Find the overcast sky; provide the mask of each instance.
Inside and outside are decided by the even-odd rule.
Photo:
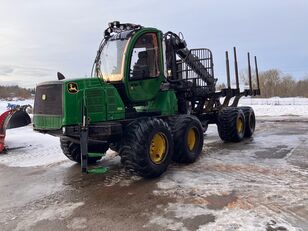
[[[297,79],[301,79],[308,74],[308,0],[191,0],[187,1],[173,0],[156,1],[152,0],[87,0],[0,0],[0,85],[17,84],[26,87],[34,87],[37,83],[56,79],[56,72],[60,71],[68,78],[78,78],[89,74],[97,48],[108,22],[116,20],[123,22],[129,22],[158,28],[165,32],[169,30],[183,33],[189,48],[209,48],[213,51],[216,75],[222,82],[225,78],[224,54],[225,50],[232,50],[233,45],[238,47],[239,65],[242,70],[246,67],[246,52],[249,51],[258,56],[260,71],[275,67],[283,72],[291,74]]]

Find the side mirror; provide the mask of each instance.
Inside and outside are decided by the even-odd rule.
[[[58,80],[64,80],[65,78],[65,77],[62,73],[58,72],[57,71],[57,76]]]

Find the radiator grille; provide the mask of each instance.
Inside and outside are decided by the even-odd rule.
[[[89,113],[99,113],[104,111],[104,92],[100,89],[90,89],[86,91],[86,98],[88,110]]]
[[[36,88],[35,100],[34,105],[34,114],[41,115],[62,115],[63,113],[63,85],[62,83],[59,83],[55,84],[51,84],[41,85]]]

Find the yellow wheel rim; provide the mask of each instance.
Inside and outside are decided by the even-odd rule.
[[[237,120],[236,125],[237,133],[240,134],[243,132],[244,124],[243,118],[241,117],[240,116]]]
[[[197,141],[197,133],[195,128],[190,128],[188,132],[187,138],[187,142],[189,150],[190,151],[191,151],[195,148]]]
[[[168,146],[168,142],[166,137],[163,133],[159,132],[154,135],[151,141],[150,152],[150,158],[152,162],[156,164],[160,164],[164,159],[166,155]]]

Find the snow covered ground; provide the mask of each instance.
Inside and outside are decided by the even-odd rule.
[[[0,163],[8,166],[15,167],[28,167],[48,165],[54,164],[62,161],[66,161],[67,159],[63,154],[60,148],[59,138],[48,135],[44,135],[33,131],[32,125],[27,125],[29,126],[19,128],[11,129],[7,130],[7,133],[5,141],[6,145],[8,148],[7,154],[0,154]]]
[[[17,167],[29,167],[47,165],[55,164],[55,163],[63,161],[68,159],[62,154],[59,144],[59,139],[55,137],[49,135],[45,135],[34,132],[32,128],[32,123],[30,125],[23,127],[12,129],[8,129],[6,132],[6,136],[5,143],[8,149],[7,154],[0,154],[0,163],[8,166]],[[8,103],[13,104],[21,105],[26,105],[28,104],[33,105],[33,100],[29,100],[19,101],[0,101],[0,113],[4,112],[7,108]]]
[[[281,116],[284,117],[288,116],[295,117],[303,117],[308,118],[308,98],[283,98],[275,97],[267,99],[259,98],[242,98],[239,102],[241,107],[243,105],[251,106],[254,110],[257,117],[277,117]]]

